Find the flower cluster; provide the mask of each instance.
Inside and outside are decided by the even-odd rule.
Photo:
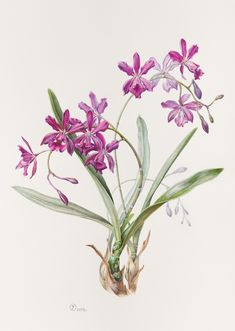
[[[211,103],[206,104],[201,101],[202,96],[202,92],[196,81],[200,79],[204,73],[198,64],[191,60],[198,52],[198,45],[193,45],[188,49],[186,41],[182,38],[180,41],[180,52],[174,50],[170,50],[163,59],[161,66],[154,57],[150,57],[142,66],[139,54],[134,52],[132,66],[123,61],[118,63],[118,68],[130,77],[123,85],[123,91],[125,95],[129,93],[136,98],[140,99],[143,93],[147,91],[151,92],[156,89],[157,91],[161,85],[163,90],[168,93],[173,89],[177,94],[177,100],[166,100],[161,103],[162,108],[169,110],[168,117],[168,122],[174,121],[178,127],[182,127],[187,123],[194,121],[195,116],[198,116],[202,127],[205,132],[209,133],[209,126],[201,112],[205,108],[211,123],[215,121],[210,112],[210,108],[215,102],[224,96],[219,94]],[[116,131],[118,127],[113,127],[103,118],[103,114],[108,105],[106,97],[98,101],[94,93],[91,91],[89,95],[90,101],[89,105],[84,102],[80,102],[77,107],[84,112],[85,120],[71,117],[69,110],[64,110],[61,122],[50,116],[45,117],[46,123],[51,127],[53,131],[46,134],[42,140],[41,145],[48,145],[48,150],[35,154],[27,141],[22,137],[26,147],[20,146],[21,158],[16,167],[18,169],[23,168],[23,174],[27,177],[29,168],[32,163],[31,179],[37,171],[37,156],[48,151],[48,180],[50,184],[57,192],[61,200],[68,205],[68,198],[51,182],[51,177],[67,181],[73,184],[78,184],[77,179],[68,177],[61,177],[55,174],[50,168],[50,158],[52,153],[57,151],[62,153],[66,151],[71,155],[76,152],[83,156],[85,166],[91,166],[101,174],[104,170],[109,168],[112,172],[114,171],[115,163],[111,153],[119,147],[119,141],[115,139],[107,144],[104,133],[109,129]],[[186,83],[185,68],[191,76],[190,82]],[[155,72],[149,79],[145,76],[151,71]],[[171,73],[175,71],[177,74],[177,68],[180,79]],[[119,133],[122,141],[124,137]],[[125,107],[131,98],[125,103]],[[179,80],[183,77],[183,82]]]
[[[162,107],[171,110],[168,116],[168,122],[174,120],[174,121],[178,127],[182,127],[189,122],[193,122],[194,118],[193,113],[197,115],[205,132],[209,133],[209,125],[201,113],[199,112],[204,106],[209,116],[209,121],[213,123],[213,118],[210,113],[209,108],[219,98],[217,97],[208,105],[201,102],[202,92],[195,80],[199,80],[204,73],[198,64],[197,64],[191,60],[198,52],[199,49],[197,45],[193,45],[188,50],[186,41],[183,39],[180,40],[180,52],[173,50],[169,51],[165,57],[161,66],[153,56],[142,66],[140,64],[140,57],[138,53],[135,53],[133,57],[133,67],[128,65],[126,62],[119,62],[118,68],[133,77],[125,82],[123,86],[124,94],[130,93],[137,98],[141,98],[142,93],[146,91],[153,91],[159,84],[160,80],[162,80],[162,87],[165,92],[169,93],[172,89],[179,90],[178,101],[168,100],[161,103]],[[188,85],[182,82],[175,76],[173,76],[172,71],[179,68],[180,76],[185,80],[184,72],[186,68],[193,77]],[[148,79],[144,77],[151,69],[158,72]],[[187,90],[185,94],[181,94],[183,90]],[[188,104],[184,102],[189,101]]]
[[[22,138],[28,149],[27,151],[23,146],[18,146],[21,153],[21,159],[16,168],[23,168],[25,177],[28,175],[28,169],[31,163],[33,163],[31,178],[35,175],[37,168],[37,156],[45,152],[49,152],[48,163],[48,181],[52,187],[56,190],[63,203],[68,204],[68,198],[51,182],[51,176],[61,180],[65,180],[73,184],[78,184],[77,179],[68,177],[60,177],[51,171],[49,163],[52,152],[56,151],[61,152],[67,151],[71,156],[76,150],[86,158],[84,164],[87,166],[93,166],[97,172],[101,173],[108,168],[113,172],[115,164],[113,158],[110,153],[119,147],[119,140],[114,140],[107,144],[103,133],[108,130],[109,126],[108,122],[101,117],[107,105],[107,101],[104,97],[99,103],[93,91],[89,95],[91,103],[91,107],[83,102],[79,102],[79,108],[83,110],[85,114],[85,122],[80,119],[71,117],[69,110],[64,110],[61,123],[51,116],[47,116],[45,120],[48,125],[53,129],[53,131],[45,135],[41,142],[41,145],[47,145],[49,149],[45,151],[35,154],[27,141],[23,138]]]

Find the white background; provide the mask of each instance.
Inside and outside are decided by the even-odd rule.
[[[235,268],[234,251],[235,247],[234,190],[234,60],[235,56],[234,39],[234,1],[122,1],[71,1],[25,1],[0,0],[0,43],[1,172],[0,287],[0,329],[6,331],[71,331],[75,330],[90,331],[126,330],[167,331],[235,331]],[[99,258],[84,245],[91,242],[104,252],[105,246],[106,230],[96,224],[46,210],[27,201],[16,193],[10,186],[17,185],[28,186],[51,195],[55,194],[46,183],[45,157],[40,160],[38,174],[31,181],[14,168],[20,157],[16,147],[22,135],[30,141],[37,152],[42,137],[49,129],[43,119],[51,112],[46,89],[51,87],[58,96],[64,109],[68,108],[77,116],[77,103],[82,100],[87,101],[89,90],[95,91],[99,97],[108,97],[109,105],[106,116],[114,122],[125,99],[120,88],[127,77],[117,69],[117,62],[121,60],[131,62],[133,52],[138,51],[144,61],[153,55],[160,61],[169,50],[176,50],[181,36],[190,44],[197,43],[201,49],[194,61],[200,63],[205,73],[200,83],[206,102],[222,92],[226,97],[213,108],[215,121],[208,136],[200,129],[175,165],[187,166],[190,173],[209,167],[224,167],[225,171],[215,180],[195,190],[183,199],[185,205],[190,212],[191,227],[180,224],[180,217],[170,220],[162,209],[147,222],[143,237],[151,227],[152,232],[150,245],[141,258],[145,268],[141,275],[137,294],[124,298],[118,298],[104,291],[98,280]],[[136,143],[135,117],[140,113],[148,124],[152,155],[150,176],[154,176],[165,159],[192,126],[187,124],[183,129],[166,123],[167,112],[159,106],[168,96],[159,88],[152,94],[146,93],[141,100],[133,100],[120,127]],[[53,165],[59,174],[79,177],[80,185],[76,187],[68,184],[61,186],[71,199],[104,215],[105,211],[101,200],[89,177],[77,159],[64,155],[56,155]],[[124,147],[120,153],[122,178],[131,178],[136,171],[134,160],[129,157],[128,149]],[[73,303],[82,308],[87,312],[72,312],[68,306]],[[113,176],[107,175],[109,181],[115,186]]]

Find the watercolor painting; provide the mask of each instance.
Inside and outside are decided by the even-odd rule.
[[[21,158],[15,169],[23,169],[23,175],[33,177],[37,171],[37,159],[42,154],[47,153],[47,179],[50,186],[57,193],[58,198],[42,194],[30,188],[15,186],[14,189],[28,199],[35,203],[58,212],[73,215],[97,222],[109,230],[106,253],[102,254],[93,244],[89,245],[101,259],[100,271],[100,281],[104,289],[110,291],[119,296],[127,295],[136,291],[139,275],[143,268],[140,264],[140,256],[148,244],[150,233],[139,249],[139,238],[143,227],[147,219],[162,206],[167,205],[167,214],[172,217],[172,211],[169,205],[169,201],[177,199],[175,214],[178,214],[180,205],[184,213],[188,213],[179,201],[180,197],[189,192],[197,186],[215,178],[222,172],[223,168],[213,168],[200,171],[191,176],[176,183],[170,187],[164,183],[165,178],[170,175],[185,172],[185,167],[176,169],[170,174],[175,161],[190,141],[198,128],[193,129],[184,138],[165,162],[153,180],[148,178],[148,173],[151,162],[150,156],[151,144],[148,138],[148,131],[146,123],[142,117],[137,117],[138,137],[138,150],[129,140],[125,133],[120,129],[122,117],[132,99],[140,99],[142,94],[146,92],[159,93],[163,92],[170,93],[172,88],[178,91],[177,100],[168,100],[161,103],[163,110],[169,110],[167,118],[169,123],[174,121],[179,128],[194,124],[194,116],[198,120],[205,133],[209,134],[209,127],[208,120],[212,125],[214,121],[211,111],[215,102],[222,99],[223,95],[219,94],[208,104],[202,103],[202,92],[197,82],[204,73],[198,64],[191,61],[200,48],[195,44],[188,49],[186,41],[182,38],[180,42],[180,52],[171,50],[166,54],[161,66],[155,57],[150,57],[145,63],[141,64],[140,55],[136,52],[133,56],[133,67],[122,61],[118,63],[118,68],[131,77],[123,85],[123,95],[130,94],[129,98],[125,99],[124,105],[119,114],[116,124],[112,124],[106,118],[107,98],[102,98],[98,100],[94,92],[89,93],[90,103],[78,102],[77,117],[72,117],[69,110],[62,109],[56,96],[51,90],[48,91],[53,112],[55,117],[47,116],[45,120],[53,131],[45,135],[40,142],[42,146],[46,145],[47,149],[35,153],[26,139],[22,137],[24,146],[19,145]],[[78,157],[93,179],[104,202],[107,217],[100,215],[73,202],[69,202],[68,198],[57,186],[60,180],[75,184],[80,184],[78,178],[64,177],[66,174],[55,174],[51,164],[51,157],[55,152],[68,153],[72,156]],[[124,191],[123,182],[120,176],[118,162],[118,150],[126,143],[129,148],[129,153],[133,153],[137,164],[137,178],[125,180],[134,182],[130,192]],[[117,206],[112,193],[115,189],[110,186],[102,175],[107,169],[116,174],[117,186],[121,200],[121,206]],[[135,206],[141,194],[146,181],[152,181],[151,186],[146,196],[141,210],[135,210]],[[127,248],[128,252],[128,259],[124,266],[119,265],[122,252]],[[157,188],[163,184],[166,188],[166,192],[158,196]],[[111,130],[113,138],[108,140],[107,135]],[[190,77],[186,79],[185,69],[189,71]],[[151,78],[146,78],[145,74],[152,74]],[[182,81],[178,78],[177,74],[180,74]],[[32,166],[31,170],[27,169]]]
[[[170,331],[235,331],[235,272],[234,171],[235,167],[234,130],[235,117],[234,104],[234,56],[235,4],[234,0],[191,2],[187,1],[89,0],[1,0],[0,5],[0,31],[1,39],[0,68],[1,114],[2,126],[0,199],[1,203],[0,260],[1,315],[0,330],[9,331],[117,331],[123,330]]]

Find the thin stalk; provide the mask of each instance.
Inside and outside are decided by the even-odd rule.
[[[121,201],[125,215],[127,216],[127,213],[124,198],[123,191],[122,193],[120,174],[118,160],[117,156],[117,152],[115,149],[114,154],[114,158],[116,166],[116,173],[118,185],[119,192],[121,200]],[[121,119],[124,112],[127,106],[131,99],[132,99],[133,95],[131,95],[126,101],[120,113],[115,127],[114,127],[116,131],[117,129],[118,130]],[[115,139],[116,139],[117,133],[115,130],[114,138]]]
[[[108,129],[111,130],[112,130],[122,138],[122,140],[126,142],[132,150],[134,154],[138,164],[139,170],[139,178],[138,189],[132,203],[133,204],[129,206],[128,210],[126,210],[126,217],[129,215],[133,208],[142,190],[144,177],[142,164],[138,154],[134,147],[130,142],[122,133],[115,129],[115,128],[112,127]],[[119,181],[118,186],[120,192],[121,185],[121,182],[119,177]]]

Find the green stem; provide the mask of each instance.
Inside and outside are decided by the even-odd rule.
[[[116,166],[116,173],[118,185],[119,192],[123,209],[125,213],[126,216],[127,214],[126,209],[123,192],[122,193],[120,174],[118,160],[117,156],[117,152],[115,149],[114,154],[114,158]],[[131,95],[126,101],[120,113],[115,127],[113,128],[116,130],[118,130],[121,119],[124,112],[127,106],[131,99],[132,99],[133,95]],[[115,130],[114,139],[116,139],[117,133]]]

